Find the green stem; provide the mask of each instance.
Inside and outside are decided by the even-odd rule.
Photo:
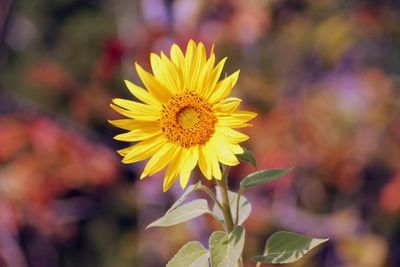
[[[199,190],[201,190],[210,196],[210,197],[216,204],[222,211],[223,209],[223,207],[221,203],[217,198],[215,194],[207,187],[202,184],[200,184]],[[211,212],[210,214],[217,222],[221,227],[222,229],[226,230],[226,226],[223,224],[221,222],[217,216],[213,213]]]
[[[222,210],[228,233],[232,232],[235,226],[232,215],[231,211],[230,206],[228,191],[228,179],[229,167],[227,166],[223,166],[223,170],[222,177],[220,181],[217,180],[218,186],[220,191],[223,209]],[[241,254],[236,266],[239,267],[243,267],[243,259]]]
[[[222,203],[222,210],[225,222],[227,227],[228,233],[231,233],[234,228],[234,224],[231,212],[228,194],[227,176],[228,176],[229,171],[229,167],[227,166],[223,166],[223,171],[221,180],[217,180],[217,182],[219,186],[218,187],[220,191]]]
[[[243,188],[239,189],[236,205],[236,214],[235,225],[238,225],[239,221],[239,212],[240,198],[244,190],[242,189]]]
[[[223,210],[223,206],[220,201],[219,201],[214,193],[207,187],[202,184],[201,184],[199,188],[201,190],[208,194],[212,200],[216,203],[221,210]]]

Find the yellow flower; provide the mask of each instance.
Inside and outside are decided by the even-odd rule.
[[[215,66],[215,55],[212,50],[208,59],[205,48],[201,42],[197,44],[192,40],[188,43],[185,55],[176,44],[172,46],[169,59],[163,52],[159,55],[152,53],[150,58],[153,74],[146,71],[136,63],[136,70],[146,89],[125,80],[128,90],[141,102],[122,99],[113,99],[111,107],[115,110],[129,119],[112,120],[108,122],[129,132],[114,136],[117,141],[139,142],[117,152],[123,157],[122,162],[128,164],[144,160],[150,158],[140,178],[155,174],[168,165],[164,179],[163,190],[167,191],[180,175],[180,183],[183,189],[187,185],[191,172],[197,165],[207,179],[221,179],[220,163],[231,166],[240,164],[235,154],[242,154],[243,150],[239,143],[248,140],[248,136],[233,129],[249,126],[248,121],[255,117],[256,113],[236,110],[242,100],[234,97],[228,97],[238,78],[239,71],[219,81],[226,57]]]

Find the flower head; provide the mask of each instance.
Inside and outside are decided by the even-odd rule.
[[[197,44],[192,40],[188,43],[185,55],[176,44],[172,46],[169,59],[163,52],[159,55],[152,53],[150,58],[153,74],[146,71],[136,63],[136,69],[146,89],[129,82],[125,81],[130,92],[141,102],[122,99],[113,99],[111,107],[128,119],[110,120],[111,124],[129,131],[113,137],[117,140],[137,143],[117,152],[123,157],[122,162],[128,164],[149,159],[140,179],[157,173],[167,166],[163,188],[166,192],[179,177],[182,188],[186,187],[192,170],[198,165],[204,176],[208,179],[221,179],[220,163],[231,166],[240,164],[235,154],[242,154],[243,150],[239,143],[247,140],[248,136],[233,129],[250,126],[247,122],[257,115],[252,112],[236,110],[242,100],[232,97],[228,97],[238,78],[239,71],[219,81],[226,57],[215,66],[215,55],[212,50],[207,59],[205,47],[201,42]]]

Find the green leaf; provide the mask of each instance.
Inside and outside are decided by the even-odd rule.
[[[209,256],[208,250],[204,248],[200,242],[194,241],[190,241],[182,247],[172,259],[168,263],[165,267],[183,267],[181,266],[190,267],[207,267],[209,266],[208,262]]]
[[[239,205],[239,217],[238,224],[242,224],[249,216],[251,212],[252,209],[251,204],[243,195],[241,195]],[[235,223],[236,219],[236,212],[237,200],[238,194],[234,192],[230,191],[228,191],[229,202],[232,216]],[[213,208],[213,211],[216,216],[220,221],[224,221],[224,218],[223,213],[219,206],[215,204]],[[220,201],[220,197],[218,196],[218,197]]]
[[[181,205],[188,196],[192,193],[197,190],[201,187],[201,182],[199,181],[198,183],[188,186],[184,193],[182,194],[180,198],[176,200],[176,201],[170,208],[167,212],[169,212]]]
[[[293,168],[288,168],[290,169],[275,169],[258,171],[251,174],[244,178],[240,183],[240,188],[245,189],[265,183],[268,183],[284,175],[293,170]]]
[[[207,212],[211,212],[208,207],[208,202],[204,199],[196,199],[167,212],[164,216],[158,219],[146,227],[146,229],[157,226],[159,227],[163,227],[175,225],[192,219],[197,217]]]
[[[305,254],[315,247],[327,241],[329,239],[321,239],[284,231],[280,231],[275,233],[267,240],[264,255],[261,255],[253,257],[253,260],[264,263],[281,264],[291,263],[296,261],[303,257]]]
[[[231,267],[235,266],[243,250],[245,238],[245,230],[240,226],[236,226],[230,235],[229,235],[222,231],[217,231],[212,234],[209,241],[210,245],[210,251],[211,267]]]
[[[256,159],[254,155],[251,151],[246,149],[247,148],[243,148],[244,152],[243,154],[236,154],[239,160],[249,163],[255,167],[256,167]]]

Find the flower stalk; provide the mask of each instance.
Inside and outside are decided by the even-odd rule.
[[[207,194],[208,194],[211,199],[216,203],[221,210],[223,210],[223,206],[219,200],[218,200],[216,196],[208,187],[203,185],[202,183],[199,187],[199,190],[201,190]]]
[[[231,233],[234,228],[234,224],[229,202],[228,189],[227,177],[229,172],[229,167],[227,166],[223,166],[223,171],[221,180],[217,180],[219,190],[220,190],[221,199],[221,203],[223,208],[222,210],[228,233]]]
[[[226,227],[227,233],[231,233],[238,222],[234,223],[231,210],[228,192],[228,176],[230,167],[223,165],[222,167],[223,169],[222,176],[221,180],[217,180],[218,187],[220,191],[221,199],[222,210]],[[243,267],[243,259],[242,255],[238,258],[237,267]]]

